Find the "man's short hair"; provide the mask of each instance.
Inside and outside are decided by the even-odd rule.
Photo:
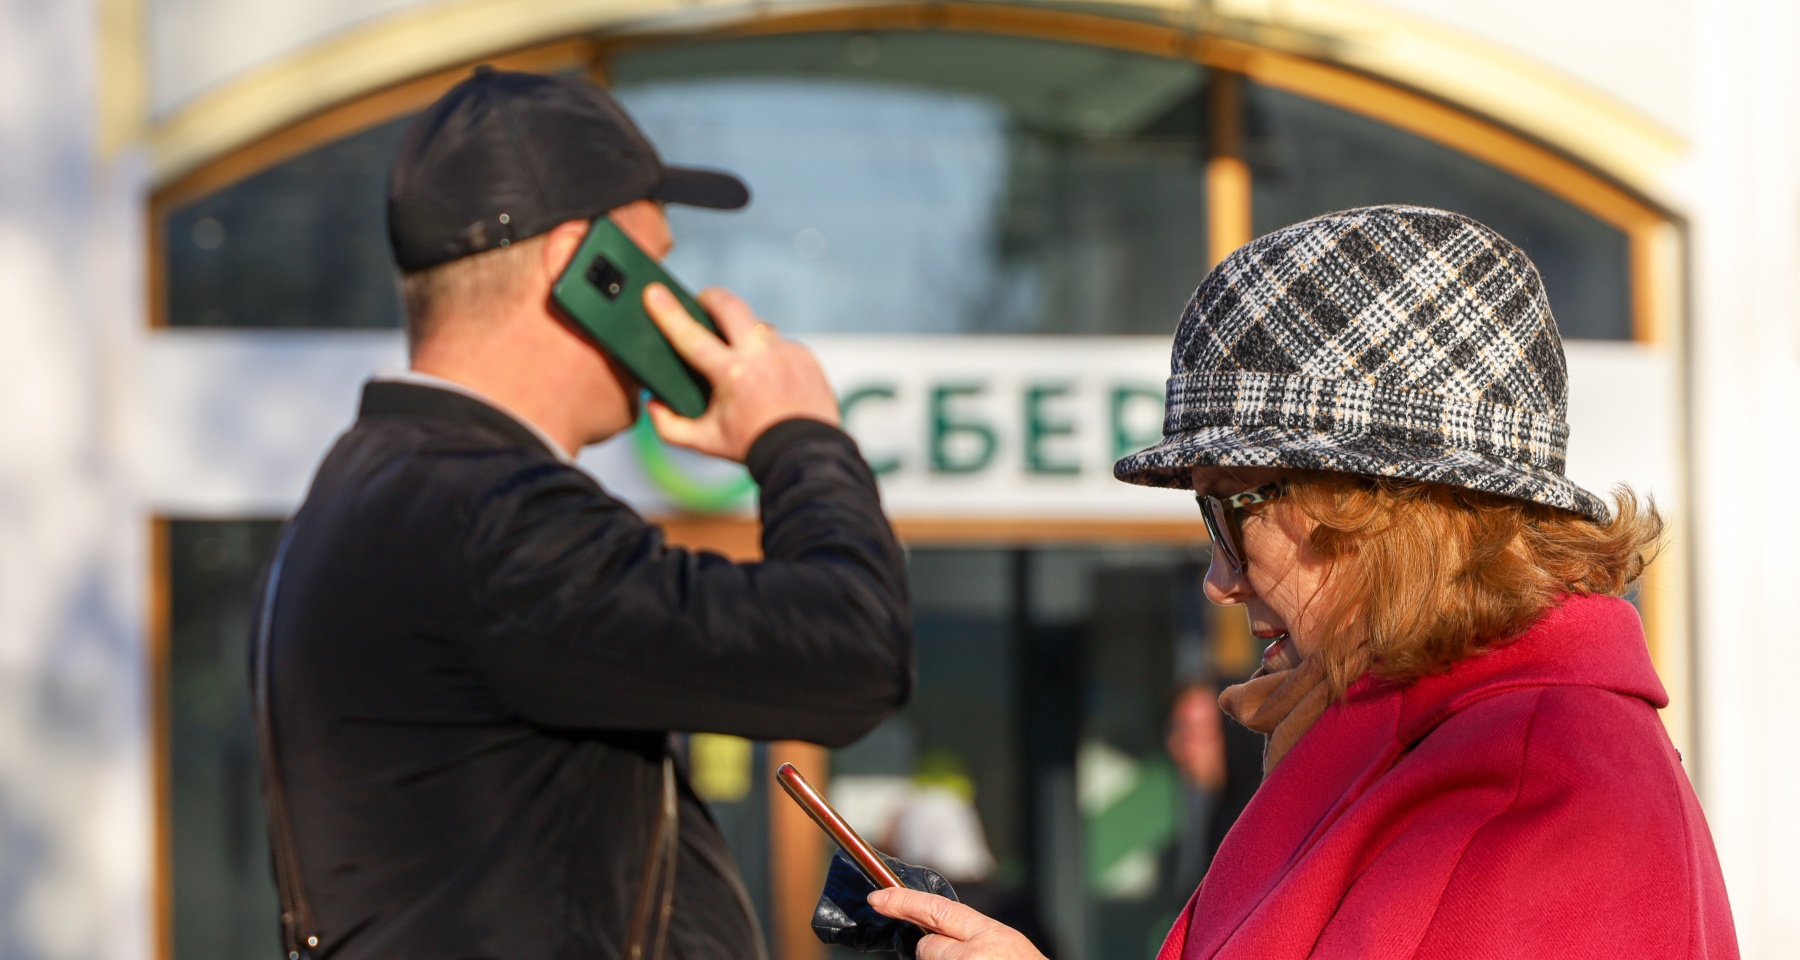
[[[511,308],[524,295],[547,235],[541,235],[402,275],[401,282],[408,346],[414,351],[439,329],[448,316],[475,319],[495,316]]]

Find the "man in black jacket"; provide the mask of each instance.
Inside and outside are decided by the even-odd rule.
[[[626,429],[636,417],[636,384],[548,308],[548,292],[597,216],[608,216],[654,257],[671,246],[661,202],[733,207],[748,201],[743,185],[727,174],[667,168],[613,100],[583,81],[480,70],[420,116],[403,141],[390,184],[390,229],[406,295],[412,370],[369,382],[357,421],[326,456],[272,563],[256,640],[267,799],[290,954],[361,960],[743,959],[763,953],[755,919],[726,846],[671,750],[672,730],[844,745],[865,733],[908,698],[913,667],[904,565],[864,459],[839,427],[836,402],[815,360],[722,290],[701,297],[724,337],[713,336],[664,295],[645,302],[674,345],[715,388],[708,411],[691,421],[653,404],[655,425],[669,441],[745,463],[760,487],[763,561],[746,564],[666,546],[661,533],[571,463],[576,451]]]

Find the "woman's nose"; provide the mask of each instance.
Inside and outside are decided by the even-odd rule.
[[[1204,591],[1209,601],[1219,605],[1233,605],[1243,603],[1252,593],[1246,578],[1224,557],[1215,551],[1204,579]]]

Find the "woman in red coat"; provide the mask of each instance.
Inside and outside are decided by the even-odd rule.
[[[1163,442],[1117,464],[1123,481],[1195,490],[1215,545],[1205,591],[1215,603],[1241,606],[1267,649],[1256,677],[1225,692],[1220,705],[1267,738],[1265,779],[1163,946],[1158,960],[1226,958],[1736,957],[1736,944],[1723,882],[1705,819],[1656,711],[1667,703],[1634,608],[1622,598],[1653,553],[1662,527],[1654,508],[1622,490],[1611,508],[1564,477],[1567,377],[1560,339],[1535,268],[1522,251],[1483,225],[1452,213],[1413,207],[1371,207],[1315,218],[1252,242],[1219,264],[1189,302],[1176,334]],[[873,909],[927,930],[916,951],[923,960],[1024,960],[1040,956],[1022,936],[947,898],[900,889],[870,894]]]

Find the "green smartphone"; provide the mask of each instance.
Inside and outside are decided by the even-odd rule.
[[[717,334],[714,322],[687,290],[605,216],[597,217],[582,244],[552,289],[551,300],[587,335],[628,370],[651,394],[683,417],[699,417],[710,401],[710,384],[682,360],[648,314],[643,304],[644,289],[655,281],[667,287],[692,317]]]

